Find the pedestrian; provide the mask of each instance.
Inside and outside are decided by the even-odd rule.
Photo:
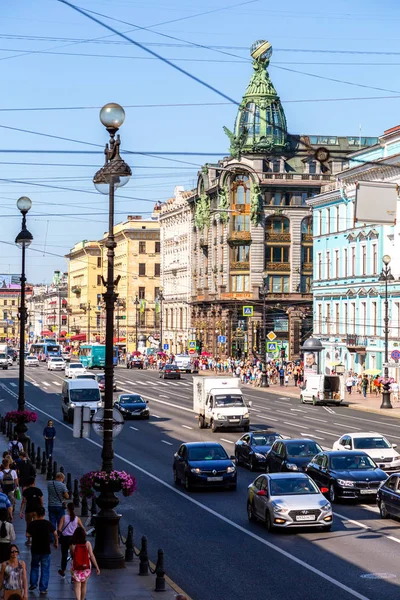
[[[67,514],[62,517],[58,527],[59,542],[61,546],[61,567],[58,571],[59,575],[64,578],[68,559],[68,552],[71,545],[73,535],[78,527],[84,528],[80,518],[75,515],[75,509],[74,505],[71,501],[67,506]]]
[[[9,453],[11,457],[14,461],[17,461],[19,457],[19,453],[24,450],[22,443],[18,441],[18,434],[14,433],[13,440],[9,442],[8,449]]]
[[[289,381],[289,373],[286,373],[284,378],[285,380],[285,387],[288,387]]]
[[[86,535],[85,531],[82,527],[78,527],[73,534],[71,549],[72,561],[71,574],[71,578],[74,583],[74,588],[76,600],[85,600],[86,596],[86,592],[87,582],[91,574],[91,564],[93,564],[96,570],[97,575],[100,575],[100,570],[93,552],[91,543],[86,540]]]
[[[393,394],[393,401],[399,402],[399,385],[397,381],[393,381],[393,382],[391,385],[391,390]]]
[[[23,518],[25,511],[25,519],[27,526],[29,523],[37,518],[37,513],[39,508],[43,506],[43,493],[35,484],[35,479],[32,475],[28,481],[28,486],[23,490],[22,495],[22,501],[20,509],[20,518]]]
[[[350,395],[352,391],[353,381],[353,377],[350,375],[349,375],[346,380],[346,385],[347,391]]]
[[[0,473],[0,483],[3,493],[8,496],[14,510],[16,500],[15,493],[19,486],[17,471],[10,469],[11,462],[12,462],[10,458],[6,457],[3,461],[4,469]]]
[[[45,519],[45,511],[44,507],[40,507],[37,512],[37,519],[28,524],[26,536],[32,540],[31,551],[31,560],[30,583],[29,590],[32,591],[36,589],[39,582],[39,590],[41,595],[46,595],[48,586],[50,573],[51,555],[50,545],[52,535],[54,539],[54,546],[57,550],[58,544],[58,539],[56,533],[56,529],[49,520]],[[39,577],[39,569],[40,571],[40,580]]]
[[[282,365],[282,367],[279,370],[280,386],[284,386],[285,370]]]
[[[13,518],[13,510],[12,505],[7,495],[1,492],[0,493],[0,510],[3,509],[7,509],[8,519],[9,522],[12,522]]]
[[[65,500],[68,500],[69,496],[68,490],[64,483],[65,478],[63,473],[60,472],[56,474],[56,479],[48,482],[48,512],[50,521],[55,529],[57,529],[61,520],[65,513]]]
[[[25,451],[21,451],[19,455],[19,459],[16,463],[16,468],[18,475],[19,484],[23,490],[29,485],[28,481],[29,481],[31,477],[36,478],[36,469],[28,457]]]
[[[17,597],[26,600],[28,599],[28,589],[26,567],[25,561],[19,559],[19,550],[17,545],[13,543],[10,547],[10,552],[6,561],[2,563],[0,573],[0,589],[3,590],[4,600],[15,600]]]
[[[56,437],[56,432],[53,421],[49,420],[46,426],[43,431],[43,435],[45,442],[45,450],[47,458],[52,457],[53,451],[54,441]]]
[[[15,541],[16,537],[14,527],[12,524],[8,522],[8,513],[7,509],[1,509],[0,512],[0,564],[7,560],[10,556],[11,543]]]
[[[364,399],[365,398],[366,398],[368,386],[369,385],[368,378],[366,375],[364,375],[361,382],[361,387]]]

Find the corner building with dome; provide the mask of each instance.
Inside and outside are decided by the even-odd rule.
[[[284,357],[298,360],[302,343],[313,331],[312,301],[313,243],[312,216],[306,201],[335,180],[334,174],[344,169],[347,154],[376,142],[375,138],[346,137],[330,135],[293,135],[288,133],[285,115],[280,99],[269,76],[268,67],[272,52],[272,45],[266,41],[257,41],[252,45],[253,73],[239,107],[233,130],[223,127],[230,141],[230,155],[214,164],[205,164],[198,175],[197,188],[185,196],[191,215],[191,253],[190,338],[198,340],[198,348],[215,356],[230,356],[243,357],[263,354],[266,348],[265,335],[272,331],[276,336],[275,343],[269,346],[271,358]],[[164,306],[168,310],[169,297],[166,289]]]

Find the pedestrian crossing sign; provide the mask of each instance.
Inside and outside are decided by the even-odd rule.
[[[253,306],[243,306],[243,311],[242,315],[248,317],[252,317],[254,314],[254,310]]]
[[[268,353],[273,353],[277,352],[278,348],[278,346],[277,342],[271,341],[273,342],[267,342],[266,347]]]

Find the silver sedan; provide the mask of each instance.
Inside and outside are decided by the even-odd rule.
[[[276,473],[259,475],[248,488],[247,512],[250,521],[260,520],[264,523],[268,531],[279,528],[298,527],[319,527],[326,531],[330,531],[333,520],[332,507],[311,478],[304,473],[298,472],[294,473]]]

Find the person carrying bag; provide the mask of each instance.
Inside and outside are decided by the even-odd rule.
[[[12,544],[10,550],[10,559],[2,563],[0,574],[0,587],[3,591],[3,596],[4,600],[10,600],[16,597],[21,599],[28,600],[28,590],[26,568],[26,563],[18,558],[19,552],[18,547],[14,544]]]
[[[78,527],[84,528],[80,519],[80,518],[76,516],[74,511],[75,509],[73,502],[67,504],[67,515],[63,516],[59,524],[58,531],[59,540],[61,547],[61,567],[58,571],[59,575],[64,578],[68,559],[68,552],[72,542],[73,535]]]

